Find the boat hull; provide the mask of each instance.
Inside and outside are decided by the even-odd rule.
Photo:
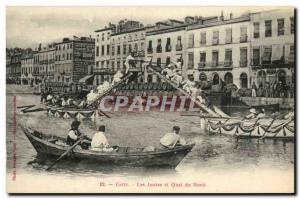
[[[122,147],[120,152],[102,152],[87,150],[79,149],[75,148],[65,159],[78,161],[83,160],[91,161],[94,163],[114,165],[128,166],[139,167],[171,167],[175,168],[193,148],[195,144],[190,144],[188,145],[176,147],[172,149],[165,149],[157,151],[151,152],[130,152],[131,148],[127,148],[126,152]],[[60,146],[47,141],[36,136],[31,132],[27,129],[23,129],[25,134],[37,152],[40,157],[53,157],[57,158],[67,150],[71,146]]]

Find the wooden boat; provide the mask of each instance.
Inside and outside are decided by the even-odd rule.
[[[204,120],[205,130],[210,134],[219,134],[232,135],[238,138],[274,139],[278,139],[293,140],[294,138],[294,119],[280,119],[264,118],[258,119],[242,120],[238,118],[206,118],[202,120]]]
[[[256,105],[252,105],[251,108],[260,109],[270,110],[274,111],[278,111],[280,108],[280,104],[278,103],[274,103],[276,104],[268,104]]]
[[[84,109],[80,109],[73,107],[63,107],[51,106],[47,106],[47,110],[48,116],[52,117],[71,118],[75,118],[79,120],[86,118],[95,119],[100,116],[102,116],[101,112],[98,110],[93,109],[89,108]]]
[[[193,148],[195,144],[194,143],[183,146],[180,146],[169,149],[156,149],[155,151],[147,152],[143,152],[144,148],[119,147],[118,152],[102,152],[75,148],[72,153],[66,157],[69,160],[90,160],[101,164],[118,165],[124,166],[143,167],[168,167],[175,168]],[[39,156],[48,157],[53,157],[57,158],[67,150],[71,147],[65,144],[66,139],[64,138],[52,135],[47,135],[27,127],[22,127],[25,134],[37,152]]]

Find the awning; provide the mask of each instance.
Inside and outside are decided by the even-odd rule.
[[[84,77],[79,80],[79,83],[85,83],[95,75],[88,75]]]

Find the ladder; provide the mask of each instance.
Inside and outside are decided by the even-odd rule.
[[[97,108],[98,104],[100,103],[101,99],[107,95],[113,90],[118,88],[126,82],[133,74],[133,73],[129,72],[131,73],[129,73],[121,79],[121,81],[112,86],[106,91],[99,96],[94,100],[87,105],[87,109],[88,108],[92,107]]]
[[[153,69],[151,65],[149,65],[148,69],[150,69],[154,74],[158,76],[162,79],[167,82],[186,96],[190,97],[190,99],[202,109],[210,114],[215,117],[219,117],[219,115],[215,112],[209,108],[192,97],[191,96],[191,95],[181,88],[178,87],[175,83],[168,79],[163,75]]]

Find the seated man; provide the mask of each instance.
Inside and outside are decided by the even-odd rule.
[[[179,135],[180,127],[178,126],[174,126],[173,128],[173,132],[169,133],[168,133],[161,138],[160,141],[161,145],[168,148],[174,148],[176,146],[181,146],[186,144],[186,141]]]
[[[256,118],[258,114],[255,108],[252,108],[248,111],[251,113],[244,118],[248,119],[252,119]]]
[[[125,60],[125,65],[124,63],[125,67],[125,71],[124,76],[128,74],[129,72],[130,66],[133,67],[135,67],[135,63],[134,62],[135,60],[133,56],[133,53],[132,53],[128,55]]]
[[[80,123],[81,122],[76,120],[71,123],[71,129],[69,131],[67,138],[67,144],[71,146],[75,144],[81,137],[82,136],[84,135],[80,132],[78,128],[80,124]]]
[[[61,106],[64,107],[68,106],[67,98],[68,97],[64,96],[61,103]]]
[[[183,78],[180,70],[178,69],[177,68],[176,72],[171,80],[175,82],[177,85],[179,87],[183,81]]]
[[[170,64],[166,66],[166,68],[161,71],[161,74],[165,75],[167,79],[171,79],[174,75],[173,72],[173,68],[171,64]]]
[[[266,117],[265,110],[263,109],[261,109],[259,115],[258,113],[257,118],[265,118]]]
[[[81,109],[86,107],[87,106],[86,97],[83,98],[85,99],[82,99],[78,106],[78,108],[82,108]]]
[[[102,126],[99,126],[98,132],[94,134],[94,135],[91,142],[91,150],[105,152],[111,152],[115,151],[115,149],[109,146],[106,136],[104,134],[105,130],[105,126],[104,125],[100,125]]]

